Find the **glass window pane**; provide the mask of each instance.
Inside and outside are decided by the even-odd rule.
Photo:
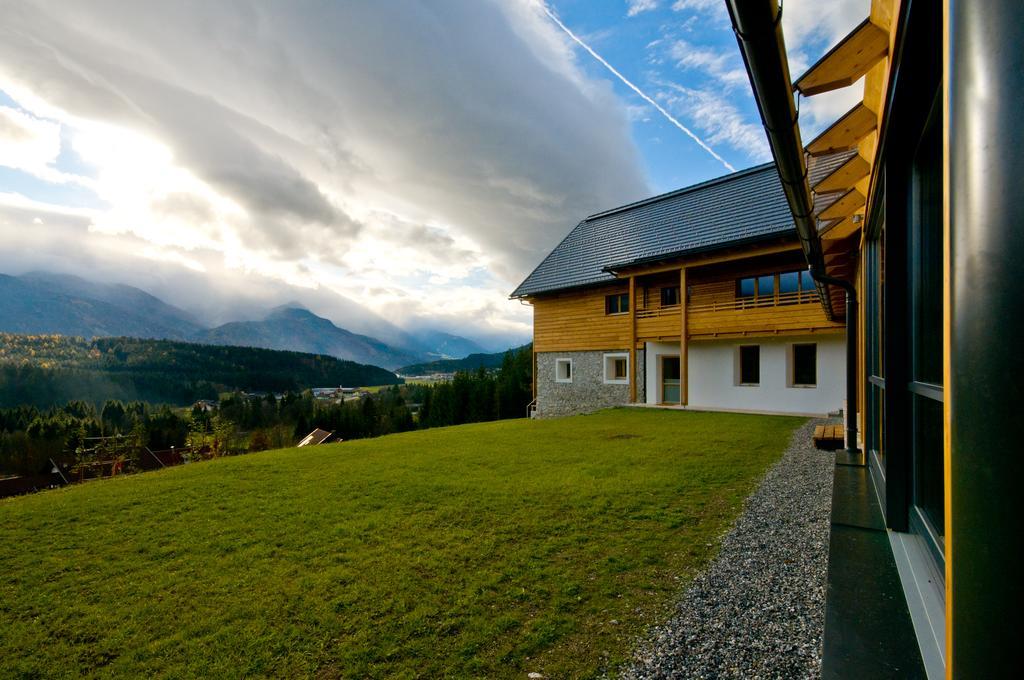
[[[944,492],[943,403],[920,395],[913,395],[914,441],[914,470],[915,502],[940,536],[944,536]]]
[[[933,116],[914,159],[913,174],[914,205],[912,211],[912,280],[911,291],[913,322],[913,378],[922,382],[942,384],[943,270],[942,164],[942,146],[941,127]]]
[[[679,287],[666,287],[661,289],[661,302],[662,306],[670,306],[679,304]]]
[[[743,279],[739,279],[737,283],[737,297],[753,297],[755,294],[755,279],[751,278],[745,278]]]
[[[799,286],[800,272],[786,272],[779,275],[779,293],[794,293],[799,292]]]
[[[806,270],[800,272],[800,285],[802,291],[814,291],[816,287],[810,272]]]
[[[763,276],[757,277],[757,295],[759,298],[766,297],[773,297],[775,289],[775,279],[774,275]]]
[[[740,384],[759,384],[759,346],[742,346],[740,349]]]
[[[662,403],[679,403],[681,395],[680,380],[680,361],[679,357],[663,357],[661,365],[662,371]]]
[[[680,365],[678,357],[666,357],[663,361],[663,378],[666,379],[678,380],[680,377]]]
[[[816,385],[816,344],[798,344],[793,346],[793,383],[796,385]]]
[[[621,294],[619,297],[619,312],[629,312],[629,294]]]

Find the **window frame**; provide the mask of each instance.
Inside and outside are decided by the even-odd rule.
[[[746,344],[742,345],[738,345],[736,351],[735,380],[735,385],[745,387],[758,387],[761,385],[760,358],[760,353],[761,345],[757,344]],[[743,359],[745,349],[756,349],[757,362],[756,366],[757,374],[757,382],[744,382]]]
[[[555,359],[555,383],[568,384],[573,383],[574,377],[574,370],[573,359],[570,357],[560,357]],[[560,368],[565,365],[568,365],[569,369],[567,378],[561,377],[561,372]]]
[[[680,302],[680,293],[679,286],[665,286],[660,289],[660,305],[662,308],[679,306]],[[673,293],[675,301],[673,302],[666,302],[666,293]]]
[[[628,385],[630,381],[630,364],[628,352],[612,352],[603,354],[603,380],[604,384],[619,385]],[[618,378],[609,373],[609,367],[619,360],[624,360],[626,369],[624,378]]]
[[[789,348],[788,387],[805,389],[818,387],[817,379],[819,374],[818,367],[818,343],[814,342],[798,342],[790,344]],[[812,347],[814,354],[814,382],[810,383],[797,381],[797,349],[803,347]]]
[[[614,315],[624,315],[629,313],[630,309],[629,305],[630,303],[628,291],[623,293],[613,293],[605,296],[605,314],[609,316]],[[612,312],[612,302],[614,299],[616,310]],[[625,307],[623,310],[623,303],[625,303]]]

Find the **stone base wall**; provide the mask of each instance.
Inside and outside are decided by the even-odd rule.
[[[543,352],[537,354],[537,417],[549,417],[571,415],[591,412],[605,408],[626,405],[630,400],[630,388],[628,384],[605,384],[604,379],[604,355],[610,353],[624,353],[626,349],[610,349],[599,351],[571,352]],[[573,377],[571,383],[556,382],[556,359],[571,359],[573,363]],[[637,402],[644,403],[645,370],[644,352],[638,351]]]

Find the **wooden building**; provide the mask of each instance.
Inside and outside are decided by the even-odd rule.
[[[920,0],[873,0],[863,22],[795,82],[791,80],[783,37],[784,21],[778,0],[728,0],[727,4],[807,264],[825,288],[822,302],[836,313],[846,308],[855,349],[846,358],[862,430],[848,429],[846,450],[837,455],[830,544],[823,677],[974,678],[1012,677],[1020,673],[1015,644],[1022,590],[1012,572],[1021,551],[1020,517],[1021,444],[1013,429],[1022,395],[1024,311],[1016,284],[1024,266],[1024,129],[1019,118],[1024,108],[1024,3],[1014,0],[924,2]],[[864,80],[862,101],[808,143],[801,140],[795,96],[810,97]],[[822,164],[832,169],[824,176],[814,170]]]
[[[822,414],[843,408],[845,354],[843,317],[822,306],[817,285],[811,279],[774,164],[768,164],[593,215],[583,220],[512,294],[534,306],[535,397],[538,415],[561,415],[632,403],[721,410]]]

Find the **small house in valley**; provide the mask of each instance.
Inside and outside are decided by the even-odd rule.
[[[843,408],[845,351],[842,299],[835,305],[825,305],[808,270],[775,164],[767,164],[599,213],[582,220],[512,294],[534,306],[535,408],[539,416],[565,415],[632,403],[737,411],[825,414]]]
[[[331,442],[335,432],[323,430],[318,428],[312,431],[297,444],[297,447],[313,446]]]

